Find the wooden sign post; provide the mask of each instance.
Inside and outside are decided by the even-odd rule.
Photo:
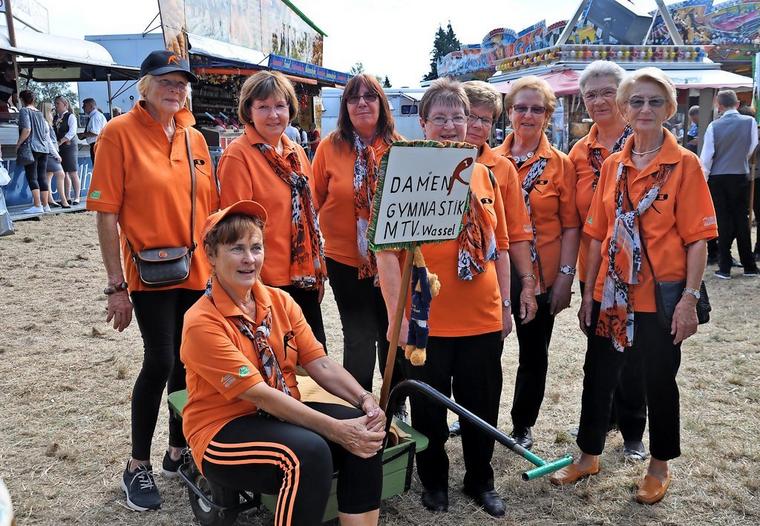
[[[369,245],[372,250],[401,249],[406,251],[396,311],[393,313],[391,338],[383,378],[380,402],[381,407],[386,410],[397,350],[400,330],[405,308],[410,281],[415,247],[423,243],[438,242],[456,239],[462,227],[462,219],[469,206],[469,185],[472,168],[477,155],[477,149],[466,143],[440,143],[433,141],[395,142],[383,158],[378,176],[378,182],[373,204],[372,220],[368,231]]]

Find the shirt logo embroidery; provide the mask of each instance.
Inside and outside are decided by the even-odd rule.
[[[94,199],[99,199],[101,196],[101,192],[96,190],[95,190],[90,193],[89,198]]]
[[[714,216],[704,217],[703,222],[704,226],[711,226],[716,224],[716,217]]]
[[[592,216],[589,215],[587,218],[586,223],[590,225],[594,224],[593,223],[593,219]]]
[[[229,388],[234,384],[236,380],[234,376],[231,374],[226,374],[223,378],[222,376],[221,383],[223,384],[225,388]]]
[[[241,366],[239,369],[238,373],[240,378],[243,378],[250,375],[250,369],[246,366]]]

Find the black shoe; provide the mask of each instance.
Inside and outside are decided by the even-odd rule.
[[[742,268],[743,266],[741,263],[734,258],[732,256],[732,267],[738,268]]]
[[[460,421],[458,420],[452,423],[449,427],[449,437],[456,437],[461,435],[461,430]]]
[[[422,495],[422,503],[425,508],[433,512],[444,512],[448,511],[448,494],[446,490],[429,490],[425,489]]]
[[[470,492],[464,488],[463,493],[471,498],[489,514],[494,517],[501,517],[505,515],[506,509],[506,505],[504,501],[497,492],[493,489],[477,493]]]
[[[529,427],[516,426],[512,431],[511,435],[517,444],[528,450],[532,448],[534,442],[532,436],[531,428]]]
[[[181,453],[179,459],[175,460],[171,458],[168,449],[165,453],[162,463],[162,475],[167,478],[174,478],[178,476],[178,470],[182,464],[186,461],[190,451],[188,448],[184,448]]]
[[[647,459],[648,455],[644,446],[643,442],[640,440],[625,440],[624,443],[624,447],[623,451],[625,459],[633,461],[642,461]]]
[[[714,274],[717,278],[725,280],[730,280],[731,276],[730,271],[726,272],[720,271],[722,270],[718,270],[714,272]]]
[[[743,273],[744,277],[757,277],[760,273],[760,272],[756,266],[755,268],[751,269],[745,269]]]
[[[126,495],[128,508],[138,511],[158,510],[161,506],[161,499],[153,475],[151,465],[141,465],[133,472],[129,472],[129,461],[122,475],[121,486]]]

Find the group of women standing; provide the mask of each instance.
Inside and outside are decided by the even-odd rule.
[[[185,62],[168,52],[154,52],[143,62],[139,105],[102,132],[88,206],[98,212],[98,230],[107,274],[108,319],[120,331],[130,324],[133,305],[144,343],[144,363],[132,396],[133,450],[121,482],[131,508],[156,510],[161,504],[150,467],[150,446],[163,389],[189,389],[183,427],[171,416],[169,445],[162,464],[165,475],[176,474],[186,437],[200,470],[221,485],[236,484],[264,492],[281,487],[275,523],[319,523],[334,462],[342,466],[337,495],[342,524],[377,524],[380,489],[379,453],[385,417],[371,394],[376,355],[384,371],[390,313],[395,312],[403,256],[393,251],[370,252],[366,237],[381,158],[398,136],[384,92],[372,76],[361,74],[348,81],[341,103],[337,129],[321,142],[312,162],[283,132],[299,109],[293,86],[279,73],[260,72],[247,79],[240,92],[239,117],[246,131],[224,151],[215,180],[207,150],[184,105],[193,76]],[[579,441],[583,456],[551,479],[561,485],[598,471],[614,393],[625,441],[640,449],[644,400],[648,401],[652,460],[637,497],[642,502],[657,502],[668,488],[667,460],[678,456],[678,391],[675,381],[682,341],[696,331],[695,299],[704,266],[704,240],[715,235],[714,213],[699,165],[661,125],[675,109],[674,89],[662,72],[649,67],[622,81],[617,69],[591,65],[581,87],[595,126],[569,157],[551,146],[544,134],[557,100],[545,81],[531,76],[515,82],[505,104],[514,130],[497,149],[488,146],[493,124],[502,112],[501,96],[484,82],[433,81],[420,102],[420,122],[427,140],[467,142],[479,148],[470,183],[471,201],[459,239],[421,247],[427,266],[443,283],[430,314],[427,361],[421,368],[399,363],[394,382],[404,376],[421,379],[496,426],[503,381],[501,363],[504,338],[516,327],[520,355],[511,414],[515,440],[528,449],[543,398],[554,317],[569,305],[579,246],[583,300],[579,318],[588,339]],[[433,512],[449,507],[446,411],[414,395],[411,400],[412,425],[431,440],[427,450],[417,454],[417,469],[424,488],[422,504]],[[504,516],[506,505],[494,488],[493,443],[464,421],[461,428],[465,467],[464,491],[492,516]],[[185,247],[192,258],[187,279],[155,288],[141,279],[142,252],[161,247]],[[344,330],[343,368],[328,359],[320,304],[329,278]],[[658,325],[654,307],[655,279],[687,281],[668,328]],[[357,409],[300,402],[295,367],[301,365],[323,387]],[[266,464],[272,448],[287,452],[287,461]],[[695,206],[677,207],[680,198]]]

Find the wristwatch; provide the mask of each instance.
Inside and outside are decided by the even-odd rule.
[[[701,294],[699,290],[691,288],[685,287],[682,293],[682,295],[683,295],[687,294],[692,296],[698,301],[700,300],[701,296]]]
[[[504,308],[510,308],[511,306],[511,300],[509,299],[504,299],[502,303]]]
[[[576,274],[576,268],[572,266],[568,265],[561,265],[559,269],[559,273],[562,274],[566,275],[573,276]]]
[[[124,280],[120,283],[116,284],[110,284],[102,291],[106,295],[111,295],[121,291],[127,291],[128,285]]]

